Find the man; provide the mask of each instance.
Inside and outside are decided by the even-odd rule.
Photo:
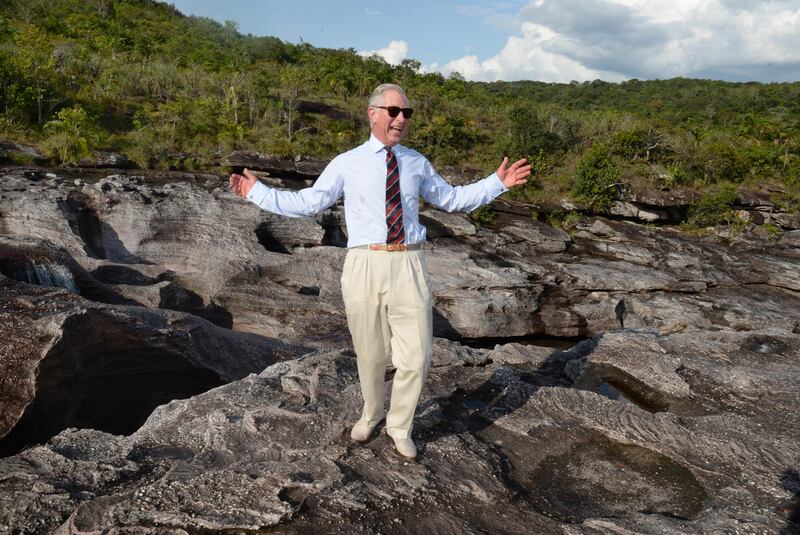
[[[408,459],[415,459],[417,451],[411,436],[413,417],[431,361],[432,345],[432,295],[424,256],[420,248],[426,234],[418,218],[420,194],[430,203],[449,211],[470,211],[489,202],[509,188],[525,183],[531,169],[522,159],[509,166],[506,157],[495,174],[471,185],[452,187],[443,180],[421,154],[399,144],[408,132],[413,111],[402,88],[393,84],[382,84],[369,97],[367,113],[371,129],[370,139],[362,145],[338,156],[327,166],[313,186],[297,192],[275,190],[262,184],[246,168],[243,175],[233,174],[229,179],[233,190],[265,210],[292,217],[313,215],[332,205],[343,195],[348,236],[348,253],[344,264],[341,282],[348,324],[357,356],[358,370],[364,404],[361,417],[352,428],[351,437],[356,442],[366,442],[384,416],[385,374],[390,354],[395,369],[389,410],[386,414],[386,432],[393,440],[398,453]]]

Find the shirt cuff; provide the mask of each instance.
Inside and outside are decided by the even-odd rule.
[[[507,189],[496,173],[494,173],[485,179],[487,191],[490,195],[494,198],[509,190]]]
[[[248,201],[252,202],[260,206],[268,194],[269,188],[265,185],[259,181],[256,182],[248,193],[246,197]]]

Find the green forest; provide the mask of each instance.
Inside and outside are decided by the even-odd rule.
[[[103,151],[122,152],[143,168],[227,171],[219,165],[232,150],[243,149],[284,157],[300,154],[325,158],[360,144],[368,134],[365,99],[380,82],[396,82],[405,88],[415,109],[414,122],[407,144],[424,152],[437,167],[456,165],[486,173],[493,171],[503,156],[530,158],[534,166],[534,180],[511,195],[542,204],[567,195],[593,209],[605,208],[622,189],[691,189],[722,200],[742,186],[769,192],[777,205],[795,213],[800,205],[800,83],[733,83],[679,78],[653,81],[545,83],[532,81],[483,83],[465,81],[461,76],[420,72],[420,62],[408,59],[395,67],[376,57],[363,58],[352,49],[334,50],[239,34],[235,24],[182,15],[169,4],[147,0],[0,0],[0,138],[36,145],[59,165],[73,165],[81,158]]]

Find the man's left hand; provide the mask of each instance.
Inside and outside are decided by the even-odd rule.
[[[531,164],[526,165],[527,159],[521,159],[508,166],[509,158],[505,156],[496,173],[506,188],[510,189],[516,186],[524,185],[527,181],[527,177],[531,174]]]

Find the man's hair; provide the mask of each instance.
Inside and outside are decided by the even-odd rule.
[[[389,91],[395,91],[404,97],[407,102],[410,101],[400,86],[395,84],[386,83],[378,86],[371,94],[368,101],[368,106],[377,106],[382,104],[382,98],[383,94]]]

